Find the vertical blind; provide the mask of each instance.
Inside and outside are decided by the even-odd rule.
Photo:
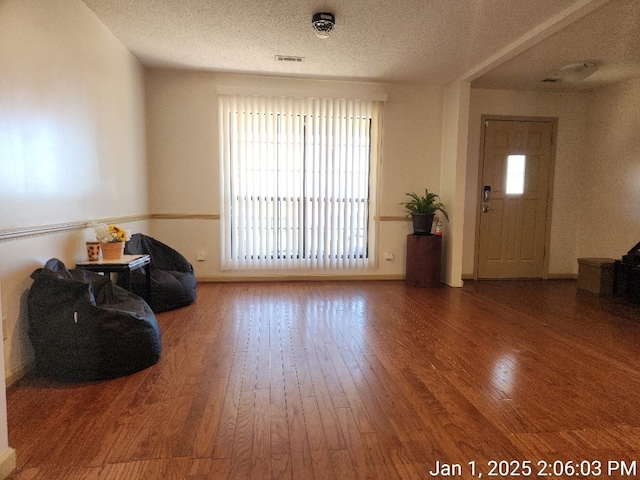
[[[220,154],[221,168],[221,232],[222,268],[228,270],[257,269],[330,269],[363,268],[371,265],[374,257],[377,171],[380,127],[379,103],[375,101],[255,96],[219,95]]]

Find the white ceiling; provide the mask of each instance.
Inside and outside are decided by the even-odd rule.
[[[327,0],[82,0],[145,66],[327,79],[422,83],[444,85],[457,79],[474,80],[474,86],[485,88],[535,89],[549,90],[587,88],[640,75],[640,0],[395,0],[345,0],[332,2]],[[565,82],[552,84],[539,82],[552,75],[561,65],[595,59],[603,65],[598,72],[578,85]],[[330,39],[316,38],[311,27],[311,15],[321,11],[331,11],[336,17],[336,26]],[[276,54],[305,57],[302,63],[275,61]]]

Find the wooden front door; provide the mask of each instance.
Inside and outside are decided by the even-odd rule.
[[[535,120],[499,120],[489,119],[484,121],[483,153],[480,192],[479,234],[478,239],[477,278],[540,278],[544,276],[547,218],[549,214],[550,181],[553,153],[553,137],[556,123],[553,119]]]

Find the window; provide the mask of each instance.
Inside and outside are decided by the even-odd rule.
[[[526,157],[525,155],[509,155],[507,159],[506,187],[505,194],[523,194],[524,192]]]
[[[377,169],[378,103],[371,101],[220,95],[219,102],[221,165],[221,228],[223,269],[287,268],[300,269],[360,268],[369,265],[374,238],[372,226],[375,215],[375,178]]]

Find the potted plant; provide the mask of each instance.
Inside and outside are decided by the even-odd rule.
[[[409,201],[401,203],[405,208],[408,214],[412,216],[414,230],[414,234],[419,235],[430,235],[434,216],[437,211],[440,211],[448,221],[448,215],[442,202],[437,194],[431,193],[425,188],[425,196],[419,196],[415,193],[405,193],[410,197]]]

